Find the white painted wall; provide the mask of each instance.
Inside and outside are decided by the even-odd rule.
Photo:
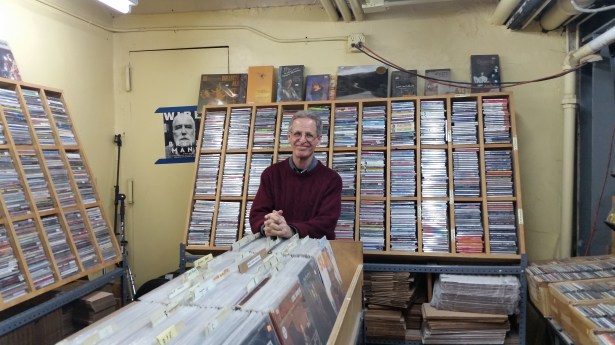
[[[43,8],[34,0],[0,0],[0,37],[7,38],[14,50],[25,80],[64,89],[82,140],[106,203],[114,182],[115,148],[111,141],[114,133],[121,131],[131,113],[129,94],[123,89],[124,69],[129,60],[129,52],[136,50],[218,46],[229,46],[229,73],[246,72],[249,65],[266,65],[305,64],[306,74],[335,73],[337,66],[371,64],[377,63],[363,54],[346,53],[344,37],[352,33],[365,33],[369,48],[386,58],[409,69],[451,68],[454,80],[469,81],[471,54],[499,54],[503,81],[528,80],[559,72],[565,53],[565,38],[557,33],[543,34],[535,26],[518,33],[488,23],[495,6],[494,1],[482,0],[401,7],[385,13],[370,14],[364,22],[331,22],[319,6],[227,11],[212,13],[179,13],[164,15],[131,15],[114,18],[113,25],[118,32],[114,34],[89,26],[63,14]],[[513,88],[516,109],[527,250],[530,260],[553,258],[557,246],[560,216],[561,156],[561,79]],[[139,284],[176,267],[178,252],[165,254],[168,266],[150,268],[133,266]],[[130,217],[128,228],[136,232],[148,231]],[[171,198],[186,199],[191,190],[178,190]],[[168,231],[184,231],[185,221]],[[279,40],[306,39],[310,41],[285,43]],[[134,173],[123,168],[123,181]],[[160,200],[160,209],[172,207]],[[152,208],[151,217],[163,212]],[[178,206],[175,212],[185,214],[186,210]],[[150,251],[138,255],[158,255]],[[194,70],[195,79],[202,71]],[[164,231],[152,236],[166,236]],[[192,178],[188,172],[184,178]]]

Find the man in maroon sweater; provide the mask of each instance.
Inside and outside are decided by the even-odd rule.
[[[274,236],[282,238],[288,238],[298,233],[300,237],[305,237],[335,239],[335,227],[341,211],[341,203],[342,181],[338,173],[324,165],[314,157],[314,151],[320,142],[322,135],[322,122],[317,114],[309,111],[298,111],[291,120],[287,136],[292,149],[292,157],[272,165],[265,169],[261,176],[260,185],[252,205],[250,213],[250,223],[253,233],[259,232],[266,236]]]

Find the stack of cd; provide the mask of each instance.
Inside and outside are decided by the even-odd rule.
[[[384,250],[385,211],[385,201],[361,200],[360,208],[359,221],[360,239],[363,243],[364,250]]]
[[[390,242],[392,251],[409,251],[413,252],[417,251],[418,246],[417,233],[416,203],[413,201],[391,201],[390,208]]]
[[[246,158],[246,154],[227,154],[225,161],[222,179],[221,195],[226,196],[241,196],[243,192],[243,186]]]
[[[215,196],[217,189],[217,185],[219,169],[220,153],[214,154],[202,154],[199,159],[199,164],[197,173],[197,177],[195,189],[195,196],[202,196],[206,195]]]
[[[421,210],[422,236],[423,252],[441,252],[445,253],[449,252],[449,243],[448,228],[449,224],[448,219],[448,205],[447,201],[427,200],[423,200]]]
[[[278,147],[282,149],[283,148],[290,148],[290,144],[288,140],[288,135],[290,122],[292,118],[297,111],[298,110],[284,109],[282,113],[282,122],[280,131],[279,136],[279,143]]]
[[[448,173],[446,164],[447,162],[447,152],[443,149],[421,149],[421,164],[422,188],[421,192],[423,197],[447,197],[448,191]]]
[[[210,242],[210,236],[212,228],[212,223],[215,201],[211,200],[195,200],[188,231],[188,245],[200,245],[209,246]]]
[[[83,219],[80,212],[77,210],[75,211],[69,211],[64,214],[70,230],[73,241],[77,249],[79,258],[81,260],[82,264],[86,270],[99,264],[96,253]]]
[[[317,113],[320,117],[322,122],[322,134],[321,132],[322,137],[320,142],[319,147],[329,147],[329,138],[330,124],[331,110],[329,106],[324,105],[322,106],[310,106],[309,109],[310,110]]]
[[[48,96],[48,102],[55,124],[57,128],[61,143],[64,145],[77,145],[74,135],[70,121],[65,109],[64,104],[61,98],[52,96]]]
[[[446,144],[446,112],[443,100],[432,100],[430,101],[421,101],[420,138],[422,145],[442,145]]]
[[[0,92],[0,104],[3,108],[4,115],[10,132],[15,145],[32,145],[32,140],[28,129],[28,125],[24,113],[22,112],[20,103],[16,92],[10,90],[2,89]],[[2,143],[6,142],[4,134],[2,136]]]
[[[49,119],[47,117],[38,91],[22,89],[25,101],[30,117],[31,122],[37,137],[40,145],[55,145],[55,141],[53,135],[50,125]]]
[[[490,245],[490,250],[492,254],[517,254],[517,231],[514,205],[512,201],[500,202],[495,202],[491,201],[487,203],[488,211],[488,221]]]
[[[464,203],[457,202],[454,207],[455,219],[455,230],[456,252],[461,253],[484,253],[484,248],[483,243],[484,231],[482,223],[481,208],[481,203],[476,202]]]
[[[46,255],[41,241],[33,220],[27,219],[13,223],[14,230],[30,274],[33,284],[36,289],[42,288],[55,282],[53,271],[49,259]]]
[[[363,151],[361,154],[361,196],[384,196],[385,188],[384,180],[385,168],[385,153],[378,151]]]
[[[391,146],[411,145],[415,145],[415,103],[411,101],[405,102],[391,102],[391,126],[390,128]]]
[[[230,123],[227,141],[227,149],[247,149],[248,143],[249,130],[251,122],[251,108],[232,108],[231,113]]]
[[[239,227],[239,222],[241,202],[229,201],[220,201],[218,208],[218,212],[216,224],[216,229],[214,241],[214,246],[229,246],[236,241],[236,237]]]
[[[60,274],[63,279],[75,274],[78,273],[78,266],[73,253],[70,248],[65,234],[56,215],[50,215],[52,216],[42,217],[41,220],[43,226],[57,266]]]
[[[277,112],[277,108],[272,107],[268,108],[257,108],[254,130],[253,143],[252,149],[273,149],[274,147]]]
[[[391,152],[390,168],[391,174],[391,197],[412,197],[416,196],[416,179],[415,156],[415,150],[396,150]]]
[[[62,207],[66,207],[75,206],[76,204],[75,196],[70,183],[68,175],[63,162],[57,150],[43,150],[43,154],[45,158],[45,162],[47,166],[59,200]]]
[[[225,125],[226,117],[226,111],[207,111],[206,113],[203,132],[201,148],[205,150],[209,149],[212,150],[217,149],[217,150],[221,149]]]
[[[13,161],[7,150],[0,150],[0,191],[3,197],[5,205],[9,213],[13,217],[30,213],[30,209],[27,200],[26,202],[24,191],[17,172],[13,164]]]
[[[87,170],[85,168],[83,161],[79,152],[73,152],[67,151],[66,156],[70,165],[72,173],[76,183],[81,196],[82,201],[84,204],[97,202],[94,193]]]
[[[110,261],[116,258],[116,254],[111,240],[110,231],[104,219],[103,218],[99,207],[95,207],[93,208],[87,209],[88,218],[90,222],[91,227],[96,239],[100,251],[104,261]]]
[[[357,158],[356,153],[352,152],[341,152],[333,154],[333,170],[337,171],[342,179],[343,188],[342,191],[342,196],[349,196],[354,197],[356,192],[356,170]]]
[[[354,240],[355,214],[355,201],[341,201],[341,213],[336,226],[335,232],[337,240],[344,240],[342,239],[350,240]]]
[[[260,185],[260,178],[262,173],[267,167],[271,165],[273,157],[272,153],[264,153],[262,154],[258,153],[254,153],[251,158],[250,171],[248,185],[248,196],[255,196],[258,189]]]
[[[47,182],[44,176],[37,157],[34,152],[34,150],[19,150],[21,164],[23,169],[34,201],[36,206],[39,211],[48,210],[54,207],[54,204],[50,194]]]
[[[386,119],[386,106],[374,106],[370,107],[364,107],[362,115],[362,146],[386,146],[386,125],[385,127]]]
[[[356,106],[352,107],[340,107],[335,109],[334,139],[334,147],[353,147],[357,146],[357,122],[358,115]]]
[[[479,164],[478,162],[479,148],[453,148],[453,167],[454,197],[480,197],[480,191],[481,185]]]
[[[244,219],[244,236],[246,236],[252,234],[250,222],[250,212],[253,202],[254,201],[250,200],[246,202],[245,216]]]
[[[487,197],[508,197],[513,196],[512,156],[511,150],[485,150],[486,189],[487,189]]]
[[[17,260],[13,252],[10,239],[8,237],[7,231],[4,225],[0,225],[0,251],[3,255],[0,255],[0,266],[4,268],[3,273],[0,277],[0,294],[5,302],[10,301],[21,296],[25,295],[28,291],[25,278],[20,270]]]
[[[483,99],[482,109],[483,107],[484,132],[485,144],[498,143],[511,143],[511,137],[510,130],[511,126],[510,121],[510,114],[508,110],[508,98],[498,98],[496,99]]]
[[[451,127],[452,125],[452,139],[453,145],[468,144],[476,144],[478,141],[478,132],[477,128],[478,124],[477,117],[477,101],[453,101],[452,106]]]

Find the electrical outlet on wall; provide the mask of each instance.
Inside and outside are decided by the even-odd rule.
[[[361,33],[356,33],[358,34],[351,34],[348,36],[347,45],[347,50],[350,52],[360,52],[358,49],[353,46],[354,45],[360,42],[365,43],[365,35]]]

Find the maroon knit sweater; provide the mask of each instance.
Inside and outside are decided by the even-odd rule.
[[[287,224],[297,229],[300,237],[320,238],[324,236],[331,240],[335,238],[335,229],[341,210],[342,180],[338,173],[318,161],[316,166],[311,170],[302,174],[293,171],[287,159],[270,166],[264,170],[261,176],[260,185],[252,205],[250,213],[250,225],[253,232],[257,233],[264,222],[264,216],[275,210],[282,210]]]

